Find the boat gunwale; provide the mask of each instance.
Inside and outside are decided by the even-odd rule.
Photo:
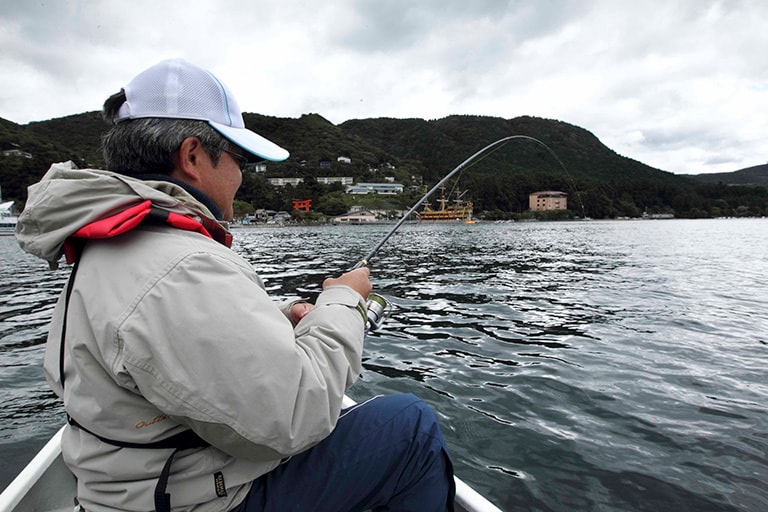
[[[40,483],[46,483],[43,477],[51,477],[49,471],[57,469],[65,469],[69,477],[74,481],[74,477],[60,459],[62,455],[61,442],[66,424],[51,437],[43,447],[6,488],[0,494],[0,512],[21,512],[20,506],[27,498],[31,498],[35,487]],[[457,512],[501,512],[501,510],[473,488],[454,475],[454,481],[456,488],[456,494],[455,503]],[[43,507],[37,507],[33,509],[42,512],[48,511],[71,510],[73,503],[68,501],[76,497],[72,495],[46,500]],[[345,395],[342,407],[348,407],[356,403]],[[50,492],[40,496],[53,496]],[[58,463],[61,467],[57,468]]]

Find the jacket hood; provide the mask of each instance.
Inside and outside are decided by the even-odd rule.
[[[194,217],[208,224],[216,222],[213,213],[179,185],[164,181],[145,181],[108,171],[92,169],[79,169],[71,162],[53,164],[41,180],[28,188],[28,200],[16,226],[16,239],[23,250],[54,264],[61,258],[65,241],[79,229],[96,221],[116,214],[139,203],[149,200],[153,206],[184,215]]]

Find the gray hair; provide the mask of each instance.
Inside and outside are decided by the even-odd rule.
[[[195,137],[199,139],[204,150],[210,155],[213,165],[217,165],[222,152],[230,143],[205,121],[180,119],[156,118],[145,118],[128,120],[117,123],[113,121],[120,107],[125,100],[125,92],[121,91],[106,100],[102,114],[105,120],[114,126],[102,138],[102,149],[107,170],[127,175],[151,174],[155,173],[168,174],[174,169],[173,156],[187,137]]]

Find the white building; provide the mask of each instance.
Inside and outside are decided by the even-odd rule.
[[[281,186],[290,185],[295,186],[299,184],[304,182],[304,178],[294,178],[281,177],[277,178],[269,178],[268,180],[271,185],[276,186]]]
[[[359,184],[347,186],[346,191],[347,194],[371,194],[394,195],[402,193],[404,187],[402,184],[392,183],[357,183]]]
[[[318,177],[317,179],[318,183],[325,184],[340,183],[343,185],[352,185],[354,181],[352,177]]]
[[[363,211],[349,212],[345,214],[334,217],[331,221],[335,224],[364,224],[377,222],[377,218],[375,214],[370,211],[365,210]]]
[[[4,156],[9,157],[7,156],[16,157],[21,157],[29,159],[33,158],[33,154],[23,151],[19,149],[9,149],[11,150],[6,150],[2,152]]]

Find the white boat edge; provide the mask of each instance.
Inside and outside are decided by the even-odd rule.
[[[27,465],[6,488],[0,495],[0,511],[5,512],[20,511],[47,511],[70,510],[74,508],[73,496],[69,493],[58,493],[51,490],[55,488],[63,491],[67,489],[76,489],[75,479],[63,462],[61,454],[61,440],[65,426],[62,426]]]
[[[75,479],[64,463],[61,454],[61,439],[65,427],[63,425],[0,495],[0,512],[24,512],[33,511],[40,512],[69,511],[74,509],[74,491],[76,487]],[[502,511],[474,489],[457,477],[454,477],[456,488],[455,506],[457,512],[500,512]],[[345,396],[344,407],[356,403]]]

